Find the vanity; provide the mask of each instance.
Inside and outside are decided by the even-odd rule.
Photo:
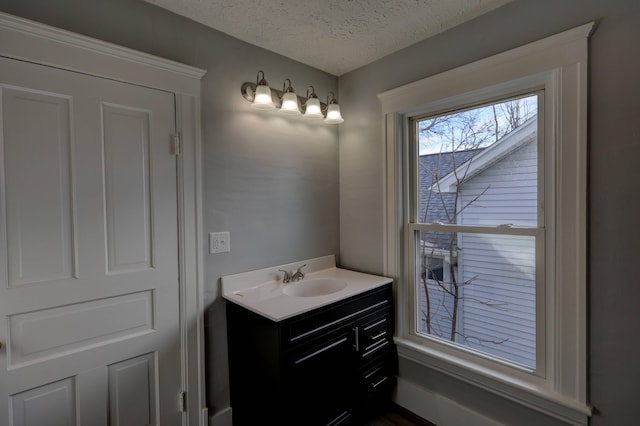
[[[391,279],[384,277],[336,268],[334,255],[223,277],[222,288],[226,302],[231,394],[234,426],[264,424],[295,425],[360,425],[366,417],[390,401],[395,382],[396,352],[393,340],[393,305]],[[304,264],[305,277],[295,282],[281,283],[286,271],[295,271]]]

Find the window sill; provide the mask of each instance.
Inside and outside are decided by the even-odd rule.
[[[587,425],[592,412],[591,407],[581,402],[548,390],[519,379],[478,365],[463,359],[424,346],[403,338],[395,337],[399,356],[435,370],[524,406],[565,422],[572,425]]]

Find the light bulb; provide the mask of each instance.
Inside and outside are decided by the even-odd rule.
[[[301,113],[298,106],[298,102],[297,95],[293,92],[285,92],[282,98],[282,104],[280,110],[280,112],[288,114],[297,115]]]
[[[275,108],[275,104],[274,106],[271,95],[271,91],[268,85],[263,83],[267,83],[263,81],[259,82],[262,84],[257,85],[255,92],[254,100],[252,106],[258,109],[270,110]]]
[[[305,118],[316,119],[320,119],[324,117],[322,113],[319,99],[316,97],[310,97],[306,103],[306,108],[304,116]]]
[[[344,122],[344,119],[342,118],[339,106],[336,102],[328,105],[327,111],[327,115],[324,122],[330,124],[339,124]]]

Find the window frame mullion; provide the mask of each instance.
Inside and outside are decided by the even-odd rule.
[[[446,224],[436,223],[422,224],[424,223],[409,223],[407,226],[410,234],[417,231],[440,232],[480,233],[482,234],[503,235],[528,236],[537,237],[542,235],[545,231],[543,227],[522,227],[499,225],[495,226],[473,225]]]

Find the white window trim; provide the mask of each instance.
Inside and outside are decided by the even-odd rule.
[[[571,424],[586,425],[592,412],[587,400],[587,306],[586,298],[587,206],[587,75],[588,39],[596,25],[590,23],[458,68],[379,94],[384,117],[383,210],[384,274],[395,278],[397,286],[397,342],[399,355]],[[544,188],[544,192],[555,200],[555,223],[547,228],[555,236],[555,246],[551,248],[555,262],[547,267],[555,284],[546,295],[546,342],[546,371],[541,378],[496,367],[494,362],[485,363],[443,345],[424,346],[410,339],[410,293],[408,275],[410,260],[407,255],[407,231],[404,227],[408,213],[403,207],[403,201],[408,195],[408,180],[401,166],[408,161],[408,150],[402,144],[409,136],[408,118],[419,113],[443,111],[462,105],[511,94],[526,88],[545,90],[545,137],[554,139],[555,152],[545,152],[545,163],[556,164],[555,185]]]

